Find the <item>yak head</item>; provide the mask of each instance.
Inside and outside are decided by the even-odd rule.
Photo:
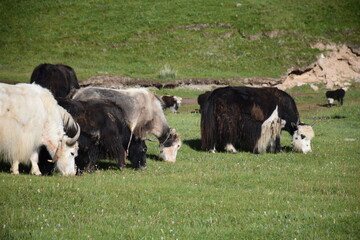
[[[57,168],[61,173],[62,175],[67,176],[73,176],[76,174],[75,157],[77,157],[78,153],[78,144],[77,139],[79,138],[80,134],[80,127],[76,122],[77,128],[77,132],[75,136],[73,137],[69,137],[65,134],[59,142],[57,149],[53,158],[53,162],[55,162]]]
[[[167,135],[165,140],[160,143],[160,159],[161,159],[168,162],[176,162],[176,159],[177,153],[182,144],[181,141],[180,136],[176,131],[175,129],[170,129],[169,133]]]
[[[294,132],[292,142],[293,146],[293,150],[299,152],[305,153],[305,154],[310,152],[312,151],[311,146],[311,141],[314,136],[314,132],[312,126],[310,125],[301,125],[301,124],[297,126],[297,130]]]
[[[129,149],[128,157],[131,162],[133,167],[136,169],[146,169],[146,159],[147,147],[145,143],[145,140],[140,138],[136,139],[137,138],[133,138],[131,141],[131,143]]]

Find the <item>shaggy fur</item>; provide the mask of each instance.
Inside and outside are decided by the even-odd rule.
[[[157,96],[147,90],[142,88],[138,89],[128,89],[124,90],[95,87],[88,87],[79,90],[73,97],[73,99],[87,99],[96,98],[107,99],[113,101],[124,110],[126,122],[127,122],[132,132],[141,138],[145,138],[150,133],[154,134],[158,139],[162,147],[164,142],[171,143],[166,147],[164,147],[165,152],[170,154],[161,154],[160,156],[166,161],[176,161],[176,154],[181,145],[180,137],[175,130],[171,130],[167,122],[162,108],[161,101]]]
[[[252,116],[252,112],[258,111],[259,107],[252,102],[244,101],[238,98],[236,94],[228,94],[225,96],[213,97],[209,97],[204,106],[201,117],[202,149],[212,151],[217,148],[223,148],[234,153],[237,146],[244,150],[250,151],[255,153],[272,152],[276,152],[280,151],[280,141],[281,121],[278,115],[278,108],[276,105],[268,118],[263,121],[256,119]]]
[[[261,132],[260,137],[257,142],[256,145],[254,152],[257,153],[262,153],[266,152],[275,153],[280,151],[280,138],[281,130],[285,125],[285,121],[280,119],[278,115],[278,107],[276,107],[276,108],[271,116],[265,121],[263,123],[261,126]]]
[[[38,160],[38,150],[44,144],[51,155],[57,163],[59,170],[65,175],[71,175],[75,174],[74,158],[77,154],[77,143],[70,146],[66,144],[70,138],[65,135],[64,128],[72,127],[80,131],[72,117],[62,108],[57,103],[51,93],[47,90],[35,84],[24,84],[10,85],[0,83],[0,155],[2,155],[4,161],[9,162],[12,166],[12,173],[18,174],[18,167],[19,163],[29,164],[31,160],[32,166],[32,173],[37,175],[41,174],[37,164]]]
[[[243,125],[257,125],[252,128],[257,129],[260,123],[262,123],[271,116],[276,106],[278,106],[278,117],[284,121],[279,123],[283,126],[282,129],[287,131],[292,135],[297,131],[300,123],[298,111],[294,99],[285,92],[275,88],[262,88],[240,87],[225,87],[219,88],[210,93],[208,92],[201,96],[201,123],[201,141],[203,150],[213,150],[216,146],[221,147],[220,145],[236,142],[237,136],[240,136],[237,129],[246,129]],[[257,134],[255,133],[250,132],[245,134]],[[253,124],[258,120],[259,124]],[[280,146],[275,147],[280,149]]]
[[[38,84],[43,87],[48,89],[52,92],[55,97],[66,97],[70,93],[72,89],[79,89],[78,79],[77,79],[75,71],[69,66],[62,64],[49,64],[45,63],[39,65],[34,69],[30,79],[30,83],[34,83]]]
[[[124,119],[124,114],[121,108],[111,101],[98,99],[83,100],[83,101],[64,98],[58,98],[57,100],[60,105],[69,111],[81,127],[81,134],[79,140],[79,154],[76,160],[76,164],[80,170],[92,172],[100,159],[107,158],[117,160],[118,167],[121,169],[125,167],[126,153],[129,147],[128,155],[133,167],[138,168],[146,168],[146,152],[147,148],[144,140],[134,135],[130,138],[131,134],[130,129]]]
[[[203,107],[208,97],[210,96],[211,92],[212,91],[207,91],[204,93],[199,95],[197,99],[197,101],[200,107],[199,111],[201,112],[201,110]]]

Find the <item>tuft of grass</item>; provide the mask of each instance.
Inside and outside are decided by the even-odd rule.
[[[157,76],[159,79],[164,80],[170,80],[168,79],[172,80],[176,79],[177,73],[177,71],[172,68],[171,68],[169,64],[165,64],[162,68]]]

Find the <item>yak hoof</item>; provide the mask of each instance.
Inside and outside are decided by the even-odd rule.
[[[38,176],[41,176],[43,174],[39,171],[31,171],[31,174]]]
[[[233,145],[232,144],[228,144],[225,146],[225,150],[230,153],[234,153],[233,154],[237,153],[237,152]]]

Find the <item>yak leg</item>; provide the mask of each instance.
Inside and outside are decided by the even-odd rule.
[[[42,175],[39,168],[38,163],[39,155],[37,151],[33,153],[30,158],[31,164],[31,174],[36,175]]]
[[[208,151],[211,153],[216,153],[216,150],[215,145],[213,148]]]
[[[19,162],[20,161],[16,160],[12,162],[11,168],[10,170],[12,174],[17,175],[19,174]]]
[[[119,151],[118,162],[118,166],[120,170],[124,169],[126,165],[125,161],[126,157],[126,153],[124,149],[125,148],[121,148],[120,153]]]
[[[225,150],[228,152],[233,153],[237,153],[237,152],[234,146],[230,143],[228,143],[227,145],[226,143]]]

